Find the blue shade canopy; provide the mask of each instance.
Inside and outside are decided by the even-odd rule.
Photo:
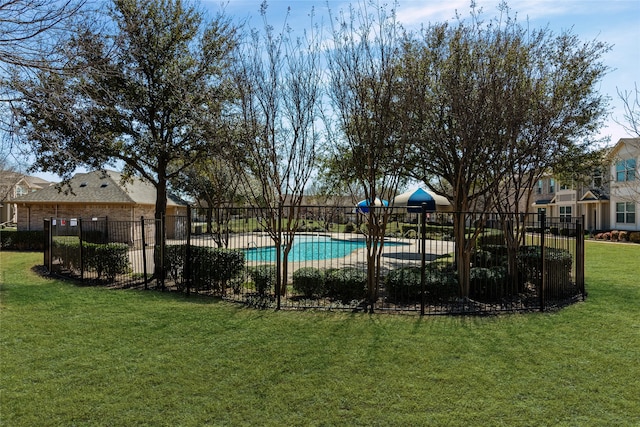
[[[451,211],[451,206],[448,200],[444,197],[429,191],[422,188],[417,189],[403,193],[394,198],[393,203],[393,207],[406,207],[408,212],[414,213],[418,213],[422,212],[422,204],[426,203],[426,212],[447,211]]]
[[[371,204],[369,199],[363,200],[357,203],[357,209],[359,213],[368,213],[369,211],[369,207],[371,206],[378,207],[389,206],[389,202],[385,200],[382,200],[378,198],[377,197],[374,201],[373,205]]]

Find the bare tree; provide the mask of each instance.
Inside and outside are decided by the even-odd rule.
[[[260,6],[264,24],[263,31],[253,30],[239,55],[235,72],[236,88],[241,100],[239,116],[245,132],[241,141],[238,158],[240,162],[239,170],[244,171],[245,182],[251,196],[251,203],[263,209],[263,224],[273,240],[278,254],[283,254],[281,267],[278,271],[278,292],[283,295],[286,290],[288,256],[300,223],[302,198],[314,168],[320,134],[318,123],[320,108],[321,73],[319,35],[314,24],[301,36],[295,37],[285,22],[283,29],[278,33],[267,21],[267,2]],[[259,189],[251,183],[259,182]],[[288,220],[281,221],[282,216]]]
[[[640,161],[635,160],[635,170],[633,179],[626,179],[630,178],[628,169],[632,168],[633,161],[628,157],[633,155],[629,152],[623,154],[618,152],[613,158],[609,158],[615,165],[616,170],[614,175],[610,177],[612,183],[622,194],[626,194],[625,203],[640,203],[640,186],[636,185],[640,177]],[[622,100],[624,107],[623,121],[617,121],[632,138],[626,139],[628,145],[638,151],[640,151],[640,90],[636,83],[634,91],[626,91],[617,90],[618,97]],[[625,179],[621,179],[619,170],[623,168],[627,170]]]
[[[14,124],[14,118],[11,112],[11,103],[17,96],[6,82],[13,73],[30,73],[40,69],[60,68],[61,48],[71,22],[81,10],[86,0],[67,0],[54,2],[47,0],[0,0],[0,158],[8,162],[10,158],[13,163],[23,163],[29,154],[22,151],[25,147],[20,144],[11,130]]]
[[[461,297],[469,297],[470,257],[479,228],[471,236],[466,233],[467,215],[480,200],[503,200],[501,190],[514,191],[512,177],[523,180],[519,185],[527,185],[562,158],[583,152],[588,148],[605,115],[606,99],[596,92],[597,83],[607,70],[599,58],[610,48],[605,44],[596,42],[584,43],[568,32],[555,37],[548,29],[529,30],[510,18],[508,8],[503,4],[501,10],[503,15],[484,23],[473,3],[470,21],[459,19],[456,25],[436,24],[424,30],[421,39],[408,41],[407,68],[411,74],[407,91],[412,93],[414,110],[415,159],[413,173],[434,174],[450,185],[453,191],[449,196],[454,207],[454,232],[456,244],[456,260]]]
[[[625,130],[630,135],[636,137],[640,137],[640,90],[636,83],[635,86],[634,91],[622,91],[618,88],[617,91],[618,97],[622,100],[624,107],[623,121],[617,121]]]
[[[68,28],[69,21],[83,6],[86,0],[66,0],[62,1],[38,0],[0,0],[0,66],[3,72],[7,72],[5,66],[9,65],[33,68],[48,68],[53,65],[50,60],[55,51],[53,43],[57,42],[55,32],[65,32]]]
[[[395,12],[373,2],[363,2],[358,9],[351,8],[338,14],[332,21],[333,44],[326,54],[330,73],[329,96],[333,105],[334,113],[330,143],[333,147],[333,158],[329,163],[344,183],[355,184],[355,190],[363,194],[368,203],[366,236],[368,289],[367,302],[373,306],[381,279],[381,258],[389,212],[388,208],[374,206],[377,200],[389,200],[395,195],[402,177],[401,173],[406,154],[404,133],[406,105],[401,86],[402,80],[400,43],[402,30],[396,19]]]

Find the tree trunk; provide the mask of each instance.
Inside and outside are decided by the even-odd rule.
[[[464,212],[454,212],[454,229],[455,251],[455,258],[458,275],[459,289],[459,296],[465,299],[469,298],[470,292],[470,264],[471,252],[468,246],[468,242],[466,237],[465,214]]]
[[[156,194],[155,217],[156,226],[155,229],[154,262],[155,268],[154,275],[160,282],[160,287],[164,289],[165,287],[164,253],[165,249],[165,220],[167,201],[167,182],[164,173],[158,173],[158,181],[156,184]]]

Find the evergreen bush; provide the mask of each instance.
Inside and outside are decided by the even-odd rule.
[[[85,268],[89,271],[96,271],[98,278],[106,277],[109,282],[115,280],[116,276],[122,274],[129,272],[128,245],[121,243],[95,244],[96,243],[83,243],[85,260]]]
[[[495,300],[505,296],[506,274],[506,268],[502,266],[494,266],[490,268],[478,267],[471,268],[470,273],[470,289],[472,298],[477,298],[489,300]]]
[[[414,301],[420,299],[421,291],[421,269],[418,267],[406,267],[390,271],[385,278],[385,284],[387,293],[389,298],[394,301]]]
[[[44,250],[44,231],[40,230],[26,230],[2,229],[0,232],[0,249],[8,250],[33,251],[40,251]]]
[[[491,230],[480,235],[476,240],[477,246],[483,247],[489,245],[505,245],[505,237],[503,231]]]
[[[186,245],[166,245],[165,250],[165,269],[167,277],[173,280],[179,291],[186,289],[187,281],[186,272],[189,271],[191,276],[191,287],[196,290],[213,290],[224,293],[227,286],[235,286],[237,281],[242,280],[245,263],[243,251],[223,248],[215,248],[196,246],[190,246],[189,269],[187,270],[186,261],[187,249]]]
[[[262,265],[249,269],[249,274],[254,283],[257,292],[260,296],[264,296],[268,292],[275,288],[276,280],[276,267],[272,265]]]
[[[330,269],[325,272],[325,283],[327,296],[339,300],[344,303],[347,303],[354,300],[361,300],[366,296],[367,290],[367,276],[365,271],[349,267],[340,269]]]
[[[318,297],[323,295],[325,290],[324,277],[322,270],[312,267],[304,267],[297,270],[293,273],[293,290],[308,298]]]

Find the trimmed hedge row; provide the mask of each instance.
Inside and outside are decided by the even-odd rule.
[[[120,243],[98,244],[85,242],[81,248],[78,238],[53,238],[52,257],[58,260],[63,269],[71,271],[80,271],[84,268],[85,272],[95,272],[99,279],[105,278],[111,282],[120,274],[125,274],[130,272],[130,268],[128,254],[129,249],[128,245]]]
[[[197,246],[190,246],[189,268],[191,277],[190,287],[195,290],[211,290],[224,293],[227,287],[231,286],[237,292],[243,281],[243,274],[245,263],[243,251],[223,248],[213,248]],[[181,291],[186,289],[188,283],[186,275],[186,256],[187,250],[186,245],[166,245],[165,250],[165,267],[167,274],[176,284],[177,288]]]
[[[367,289],[367,277],[366,272],[355,268],[325,269],[327,270],[311,267],[304,267],[297,270],[293,273],[293,290],[306,298],[328,297],[340,301],[345,304],[355,300],[360,300],[366,297]]]
[[[6,250],[21,250],[40,251],[44,250],[44,231],[31,231],[2,229],[0,232],[0,248]]]
[[[594,234],[593,237],[596,240],[619,241],[623,242],[627,241],[633,243],[640,243],[640,232],[620,230],[614,230],[607,232],[599,232]]]
[[[420,267],[407,267],[390,271],[385,280],[386,289],[389,299],[396,302],[418,301],[421,297],[421,271]],[[445,301],[456,296],[458,288],[458,283],[455,272],[445,269],[441,269],[434,265],[430,265],[425,274],[425,297],[428,302],[434,302]]]

